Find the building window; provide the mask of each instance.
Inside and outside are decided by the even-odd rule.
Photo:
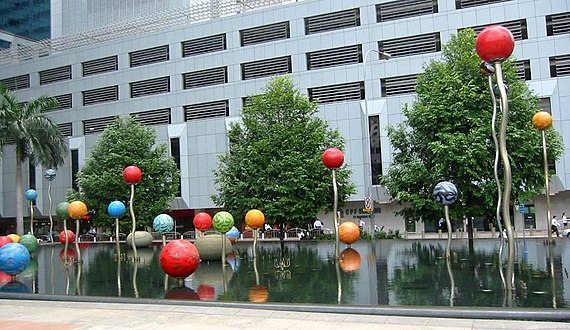
[[[400,38],[378,41],[378,48],[379,52],[387,52],[394,58],[441,51],[440,33],[439,32],[417,35]]]
[[[21,89],[30,88],[30,78],[29,74],[25,74],[25,75],[16,76],[3,79],[0,80],[0,83],[3,83],[9,90],[14,91]]]
[[[531,80],[531,73],[530,60],[520,60],[514,62],[517,69],[517,73],[520,80]]]
[[[180,171],[181,168],[180,163],[180,139],[178,138],[171,138],[170,141],[170,146],[171,156],[174,160],[176,164],[178,170]],[[176,196],[181,198],[181,180],[179,180],[178,189]]]
[[[311,70],[346,65],[362,63],[363,62],[362,47],[361,45],[354,45],[350,46],[322,50],[306,53],[307,65],[307,69]]]
[[[305,31],[306,35],[341,29],[360,26],[360,9],[357,8],[346,10],[332,13],[328,13],[304,18],[305,26]]]
[[[395,1],[385,2],[376,5],[376,10],[377,22],[383,22],[401,19],[411,17],[436,13],[438,12],[438,7],[437,0],[399,0]]]
[[[71,65],[67,65],[69,66],[65,66],[51,69],[42,71],[39,72],[40,85],[50,84],[59,81],[68,80],[72,78]]]
[[[492,25],[501,25],[508,29],[512,34],[516,41],[528,39],[527,23],[526,19],[519,19],[521,20],[516,20],[504,22],[500,22],[492,23],[476,26],[470,27],[478,34],[486,27]],[[461,28],[457,30],[460,31],[466,28]]]
[[[240,42],[241,46],[245,46],[268,42],[278,40],[290,38],[290,30],[289,21],[277,23],[263,26],[240,30]]]
[[[220,34],[206,37],[189,40],[182,42],[182,56],[185,57],[194,56],[214,52],[222,51],[226,49],[226,34]]]
[[[570,55],[561,55],[557,56],[551,57],[549,59],[550,71],[551,77],[566,76],[570,76]]]
[[[132,82],[128,85],[130,85],[131,98],[141,97],[144,96],[158,94],[166,93],[170,92],[170,79],[169,75],[164,77],[161,77],[147,80]]]
[[[92,75],[104,73],[118,70],[118,55],[106,57],[93,60],[82,62],[82,66],[83,76],[87,76]]]
[[[71,172],[72,188],[76,191],[80,190],[77,181],[77,175],[79,171],[79,151],[80,150],[75,149],[71,150]]]
[[[29,185],[29,189],[36,189],[36,166],[30,161],[29,160],[28,173]]]
[[[192,104],[183,106],[185,120],[186,122],[194,120],[214,118],[225,117],[229,116],[229,104],[228,100],[222,100],[216,101],[196,104]]]
[[[100,88],[90,90],[82,91],[83,101],[83,105],[85,106],[93,104],[115,101],[119,100],[118,99],[118,85],[114,85],[116,86],[111,86]]]
[[[413,93],[415,93],[416,82],[418,74],[412,74],[410,75],[382,78],[381,81],[381,94],[383,97]]]
[[[130,67],[134,67],[156,63],[170,60],[169,59],[169,45],[164,45],[160,46],[141,50],[132,52],[129,53],[129,57]]]
[[[510,0],[455,0],[456,9],[468,8],[473,7],[487,5],[509,1],[512,1]]]
[[[546,19],[546,24],[547,36],[552,36],[566,34],[570,34],[570,12],[564,12],[566,13],[561,13],[553,15],[547,15],[545,19]]]
[[[328,103],[350,101],[361,100],[365,99],[364,82],[362,81],[348,83],[308,88],[308,94],[311,101],[317,101],[322,104]]]
[[[369,125],[370,151],[372,183],[374,185],[379,185],[379,177],[383,174],[382,169],[382,155],[381,151],[380,130],[380,126],[379,115],[369,116]]]
[[[253,62],[243,63],[241,65],[242,80],[246,80],[259,78],[264,77],[287,74],[292,72],[291,59],[290,55],[284,57],[274,58],[257,61]]]
[[[198,88],[202,87],[228,83],[227,66],[221,67],[213,68],[185,73],[182,74],[183,82],[183,89],[188,89]]]

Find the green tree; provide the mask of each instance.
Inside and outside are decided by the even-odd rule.
[[[399,126],[388,128],[388,135],[394,150],[392,163],[387,174],[382,179],[393,199],[406,206],[398,213],[406,218],[434,221],[442,216],[442,207],[432,200],[432,192],[435,185],[442,180],[454,182],[460,192],[459,201],[451,206],[452,219],[464,216],[494,215],[497,190],[493,173],[495,150],[491,132],[492,104],[488,86],[488,78],[479,72],[480,60],[475,51],[475,32],[469,28],[452,37],[450,42],[442,48],[443,61],[431,61],[425,68],[425,72],[418,76],[416,89],[418,97],[410,109],[407,105],[402,111],[406,118]],[[512,199],[522,201],[532,198],[543,190],[545,182],[544,177],[541,133],[532,126],[531,119],[535,112],[539,111],[538,99],[529,89],[525,82],[518,79],[515,65],[511,59],[503,63],[505,81],[509,91],[509,122],[507,134],[507,146],[511,162],[513,177]],[[549,145],[549,158],[551,162],[558,158],[562,151],[562,139],[554,129],[546,131]]]
[[[116,200],[125,202],[126,207],[130,197],[130,185],[124,182],[122,174],[125,167],[132,165],[138,166],[143,174],[141,181],[135,185],[134,211],[138,229],[151,225],[155,216],[170,208],[170,203],[175,197],[178,190],[179,178],[179,173],[174,159],[167,154],[167,146],[163,143],[155,145],[155,130],[142,125],[131,116],[119,118],[106,129],[92,150],[91,154],[78,174],[78,183],[81,193],[81,198],[93,214],[92,217],[95,225],[101,227],[114,227],[114,219],[107,214],[107,208],[110,202]],[[126,214],[120,221],[120,227],[131,229],[131,220],[128,210]]]
[[[293,226],[301,226],[314,219],[319,211],[332,206],[333,196],[331,173],[322,165],[321,158],[323,151],[330,147],[337,147],[342,150],[344,143],[339,131],[330,129],[325,121],[314,116],[317,111],[317,104],[311,101],[296,88],[289,77],[275,77],[265,86],[263,94],[251,97],[242,112],[241,123],[233,123],[228,133],[229,139],[229,153],[220,157],[219,167],[214,173],[214,180],[218,187],[219,194],[211,197],[215,203],[225,208],[236,218],[237,222],[241,222],[249,209],[257,208],[266,214],[266,222],[272,224],[289,224]],[[340,203],[345,200],[356,190],[349,180],[351,172],[348,168],[344,167],[337,170]]]
[[[16,228],[18,236],[24,234],[23,218],[24,192],[22,173],[22,164],[28,159],[34,164],[38,164],[47,168],[56,168],[64,162],[64,158],[67,153],[67,141],[60,131],[56,123],[43,113],[53,110],[58,104],[56,100],[50,97],[42,96],[24,103],[19,103],[15,94],[8,90],[6,86],[0,84],[0,155],[7,144],[15,144],[16,160]]]

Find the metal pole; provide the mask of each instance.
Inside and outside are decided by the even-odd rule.
[[[48,213],[49,215],[50,223],[49,238],[52,245],[54,244],[53,233],[52,235],[53,227],[52,207],[51,187],[51,180],[49,180],[48,183],[48,191],[49,209]]]
[[[496,128],[497,122],[497,104],[495,94],[494,94],[492,77],[490,74],[488,77],[488,81],[491,97],[492,95],[493,112],[491,126],[492,136],[495,148],[494,171],[494,177],[497,187],[497,199],[496,210],[495,214],[500,233],[499,237],[502,245],[504,239],[503,236],[503,227],[501,221],[501,215],[502,192],[502,188],[499,177],[498,170],[500,160],[499,147],[499,143],[497,137],[497,132]]]
[[[130,214],[132,219],[132,223],[131,242],[134,254],[134,256],[135,262],[138,258],[138,255],[135,240],[136,221],[135,217],[133,205],[135,189],[134,184],[131,184],[131,193],[129,205]]]
[[[445,204],[444,208],[446,223],[448,235],[447,240],[447,245],[445,255],[447,261],[449,262],[450,256],[451,235],[452,228],[450,220],[449,210],[449,206]]]
[[[545,189],[547,212],[547,220],[546,218],[547,226],[548,240],[550,245],[552,239],[552,234],[551,225],[552,227],[551,218],[551,205],[550,200],[549,177],[548,165],[547,152],[547,148],[546,135],[544,130],[542,130],[542,135],[543,155],[544,163],[545,185]]]
[[[335,248],[335,254],[338,259],[339,255],[339,220],[337,212],[338,204],[338,195],[336,179],[336,173],[335,169],[332,169],[333,192],[334,194],[333,208],[333,212],[335,228],[335,239],[336,237],[335,243],[336,241]]]

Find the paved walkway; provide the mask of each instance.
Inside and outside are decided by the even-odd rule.
[[[294,312],[243,308],[177,305],[74,302],[18,300],[0,299],[0,329],[36,329],[40,330],[55,329],[170,329],[309,329],[313,330],[326,329],[346,329],[355,330],[362,329],[437,330],[476,329],[480,330],[503,329],[524,330],[543,329],[570,329],[570,323],[496,320],[411,317],[380,315],[360,315],[336,313]]]

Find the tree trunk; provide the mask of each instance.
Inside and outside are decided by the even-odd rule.
[[[473,237],[474,239],[473,230],[473,218],[470,216],[468,216],[467,219],[467,223],[468,241],[469,251],[471,255],[474,251],[474,246]]]
[[[21,237],[24,233],[23,209],[24,199],[23,187],[22,170],[22,163],[23,163],[21,155],[17,151],[16,154],[16,212],[16,233]]]

